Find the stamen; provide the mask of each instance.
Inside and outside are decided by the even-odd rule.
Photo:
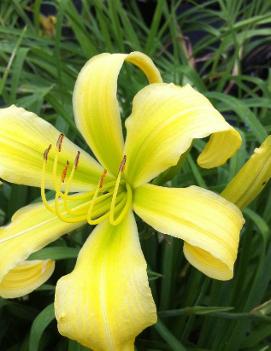
[[[61,188],[61,180],[63,184],[67,174],[69,164],[68,160],[59,180],[57,173],[59,153],[62,151],[62,147],[64,136],[62,132],[57,139],[56,146],[56,152],[53,165],[53,180],[55,191],[55,214],[63,221],[71,223],[76,222],[83,220],[82,216],[80,217],[68,218],[61,212],[59,199],[62,199],[65,208],[68,213],[70,208],[68,208],[67,201],[70,185],[76,169],[78,165],[80,152],[77,153],[71,173],[66,185],[66,190],[64,194],[62,193]]]
[[[97,196],[98,198],[99,193],[103,187],[105,176],[106,178],[107,170],[105,169],[102,174],[99,180],[98,185],[93,196],[92,200],[91,200],[89,208],[87,214],[87,222],[91,225],[93,225],[98,223],[100,222],[97,222],[98,219],[94,220],[92,218],[92,214],[94,206],[96,202]],[[102,215],[101,219],[103,217]],[[99,219],[100,220],[100,217]]]
[[[43,154],[43,158],[47,161],[48,160],[48,156],[52,146],[52,144],[51,144],[47,147],[49,148],[46,148]]]
[[[114,189],[111,203],[110,208],[109,218],[110,222],[112,225],[116,225],[120,223],[123,218],[122,211],[118,218],[115,219],[115,215],[116,201],[117,196],[121,180],[121,178],[123,174],[127,158],[125,154],[120,164],[119,171],[115,185]],[[130,205],[130,202],[132,194],[130,186],[126,183],[127,193],[127,199],[126,204],[123,210],[126,211],[123,213],[127,213],[128,210]]]
[[[79,161],[80,155],[80,151],[78,151],[76,156],[75,159],[74,163],[75,169],[77,169]]]
[[[74,161],[72,169],[70,174],[66,183],[64,195],[58,187],[55,202],[55,208],[56,212],[60,217],[63,221],[72,222],[78,221],[83,218],[86,220],[86,211],[82,211],[83,207],[78,214],[78,210],[75,211],[69,208],[68,204],[68,200],[73,200],[69,195],[71,183],[78,165],[80,156],[80,151],[78,151]],[[97,188],[95,192],[89,192],[85,194],[81,194],[76,197],[76,199],[86,199],[92,196],[93,194],[93,198],[85,204],[84,208],[91,205],[93,202],[93,207],[96,200],[97,194]],[[70,217],[66,217],[61,213],[60,208],[59,199],[62,199],[65,210]],[[99,187],[103,187],[104,179],[106,175],[106,171],[105,170],[100,179],[99,183]],[[91,213],[93,208],[92,208],[90,212]],[[84,216],[79,216],[84,214]]]
[[[51,149],[52,145],[50,144],[45,150],[43,154],[43,164],[42,168],[41,187],[41,197],[44,205],[50,212],[55,213],[54,210],[49,204],[46,197],[45,190],[45,183],[46,169],[48,158],[49,153]]]
[[[65,178],[66,178],[69,165],[69,161],[67,159],[66,164],[63,170],[61,176],[61,180],[63,184],[65,182]]]
[[[132,200],[132,190],[129,184],[126,183],[127,194],[126,198],[126,202],[124,207],[119,215],[115,220],[113,212],[113,216],[111,216],[111,209],[110,212],[110,223],[113,225],[118,225],[124,218],[127,214],[129,210]],[[117,210],[117,205],[114,210],[114,213],[116,208]]]
[[[56,146],[59,152],[61,152],[62,148],[63,138],[64,140],[64,135],[65,134],[61,133],[58,138],[57,143],[56,141]]]
[[[118,176],[116,180],[111,180],[105,183],[107,172],[105,169],[101,175],[95,190],[75,195],[69,195],[72,182],[75,172],[78,167],[80,156],[80,151],[77,152],[72,167],[69,161],[67,160],[62,172],[58,170],[59,166],[59,155],[62,150],[64,136],[61,132],[56,142],[53,156],[50,160],[50,166],[52,163],[52,179],[55,191],[55,196],[54,207],[46,200],[45,185],[48,159],[52,148],[52,143],[47,147],[43,153],[43,162],[41,182],[41,196],[45,207],[63,221],[69,223],[83,222],[86,221],[92,225],[98,224],[110,215],[110,222],[115,225],[121,222],[126,214],[130,207],[132,196],[132,191],[129,185],[126,184],[127,193],[120,191],[120,187],[125,181],[122,177],[126,162],[126,156],[125,154],[120,164]],[[74,207],[76,200],[83,203]],[[74,203],[70,206],[70,201]],[[117,218],[114,217],[116,213]],[[112,198],[110,203],[110,198]]]
[[[62,145],[64,137],[64,135],[65,134],[61,133],[58,138],[58,139],[56,143],[56,151],[53,166],[53,179],[54,187],[56,190],[56,192],[58,192],[60,185],[57,178],[57,170],[59,154],[60,153],[62,149]]]
[[[99,188],[102,189],[103,187],[105,178],[107,174],[107,170],[105,169],[100,179]]]
[[[73,166],[70,174],[66,183],[65,191],[64,192],[63,197],[62,197],[64,202],[64,206],[67,212],[71,214],[67,202],[69,195],[68,195],[70,191],[71,184],[74,176],[74,174],[78,166],[80,155],[80,151],[78,151],[74,160]]]
[[[127,158],[127,157],[128,156],[124,155],[122,160],[120,164],[119,171],[120,172],[122,172],[123,174],[125,166]]]
[[[56,194],[55,199],[55,214],[63,221],[69,223],[73,223],[82,222],[86,220],[86,216],[85,215],[81,216],[78,216],[68,217],[61,212],[59,199],[61,198],[61,199],[63,198],[63,194],[62,193],[58,191]],[[80,205],[83,207],[85,204]]]
[[[78,151],[75,158],[72,170],[69,176],[65,187],[66,189],[65,194],[62,193],[61,188],[61,182],[64,183],[66,179],[68,171],[69,165],[70,165],[68,160],[59,178],[57,177],[58,159],[60,151],[61,153],[64,134],[60,134],[56,143],[55,148],[55,155],[53,163],[53,168],[52,172],[53,178],[53,182],[55,190],[55,200],[54,207],[49,204],[46,198],[45,190],[46,168],[50,152],[52,148],[52,143],[47,147],[43,153],[43,162],[41,182],[41,197],[45,207],[51,212],[60,218],[63,222],[73,223],[86,221],[86,210],[82,212],[83,209],[89,206],[89,202],[80,205],[73,208],[73,212],[81,212],[79,213],[70,213],[73,215],[70,217],[66,215],[72,211],[68,207],[67,203],[68,195],[70,187],[74,174],[79,162],[80,152]],[[86,194],[81,194],[72,199],[74,200],[84,200],[84,198],[92,196],[90,192]],[[62,199],[65,207],[66,207],[64,211],[60,206],[62,203],[60,205],[59,199]]]

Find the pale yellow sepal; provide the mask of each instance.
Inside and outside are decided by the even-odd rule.
[[[0,251],[1,255],[0,266],[0,286],[11,273],[14,278],[13,272],[18,272],[18,265],[24,264],[22,269],[24,269],[25,261],[32,253],[39,250],[61,236],[79,227],[83,224],[82,222],[69,224],[62,221],[46,209],[43,204],[36,204],[24,207],[15,213],[10,224],[0,228]],[[21,294],[23,287],[23,281],[22,284],[18,289],[18,294]],[[41,278],[40,276],[36,276],[38,284]],[[50,270],[50,266],[47,265],[48,274]],[[26,280],[26,290],[28,285]],[[16,295],[16,291],[14,289],[14,295]]]
[[[240,170],[233,178],[229,183],[221,194],[225,198],[234,203],[241,209],[245,207],[254,200],[263,189],[271,177],[271,136],[268,136],[260,147],[255,149],[253,154]]]
[[[144,221],[160,232],[178,237],[184,240],[189,245],[185,245],[184,252],[188,260],[200,270],[211,278],[222,280],[227,280],[232,278],[233,274],[233,267],[236,259],[239,240],[240,231],[243,225],[244,221],[241,211],[234,205],[229,202],[222,197],[210,191],[194,186],[186,188],[166,188],[148,184],[136,189],[134,193],[134,210]]]
[[[195,246],[191,245],[184,241],[183,250],[184,254],[186,258],[190,263],[192,265],[197,269],[203,273],[208,277],[224,281],[229,280],[233,278],[233,268],[229,268],[229,266],[225,263],[222,260],[218,259],[207,251]]]
[[[35,260],[31,261],[26,261],[19,264],[14,268],[7,273],[4,277],[0,283],[0,296],[4,298],[17,298],[28,294],[39,287],[50,278],[54,270],[55,264],[54,260]]]
[[[46,173],[45,184],[47,188],[53,189],[52,172],[53,159],[55,155],[54,147],[58,139],[60,132],[50,124],[33,113],[13,105],[7,108],[0,109],[0,177],[9,182],[34,186],[40,186],[42,173],[43,157],[43,153],[48,146],[52,144],[51,150],[48,156],[47,171]],[[59,154],[58,175],[62,173],[67,161],[72,165],[78,150],[80,151],[80,158],[77,170],[74,176],[71,191],[89,190],[91,186],[97,184],[101,172],[101,168],[95,160],[82,150],[66,138],[63,139],[62,150]]]
[[[74,88],[73,101],[75,121],[77,126],[97,158],[105,168],[115,175],[117,174],[119,165],[123,156],[123,138],[121,124],[119,107],[117,97],[117,81],[120,70],[125,61],[135,64],[144,72],[151,83],[162,81],[159,71],[148,56],[138,52],[133,52],[130,54],[112,54],[106,53],[98,55],[90,59],[84,66],[79,74]]]
[[[181,87],[171,84],[152,84],[142,89],[134,98],[132,113],[126,121],[127,135],[125,150],[127,157],[126,174],[128,181],[136,187],[147,182],[168,168],[176,164],[181,156],[190,146],[194,138],[203,138],[213,134],[199,158],[200,165],[207,168],[218,166],[226,162],[228,158],[232,156],[241,144],[241,138],[238,132],[232,128],[212,105],[208,99],[188,85]]]
[[[56,289],[55,308],[59,332],[63,335],[78,342],[94,351],[134,351],[134,339],[142,330],[156,322],[156,310],[148,283],[145,260],[140,247],[137,228],[133,215],[129,214],[123,222],[116,226],[112,226],[108,222],[104,222],[96,227],[84,245],[79,255],[74,271],[58,281]]]
[[[154,83],[158,83],[162,82],[162,78],[159,71],[151,59],[151,58],[144,54],[140,52],[134,51],[136,52],[131,52],[130,54],[126,55],[125,61],[133,64],[143,71],[147,78],[150,84]]]

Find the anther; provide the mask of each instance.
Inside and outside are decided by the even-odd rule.
[[[127,157],[128,156],[124,155],[119,167],[119,172],[122,172],[123,173],[125,166],[127,158]]]
[[[99,189],[102,189],[103,187],[105,178],[107,174],[107,170],[105,168],[104,171],[100,178],[99,185]]]
[[[78,151],[74,161],[74,164],[75,170],[78,166],[80,155],[80,151]]]
[[[59,152],[61,152],[63,140],[64,139],[64,135],[65,134],[61,133],[58,138],[57,143],[56,141],[56,146]]]
[[[67,160],[66,164],[63,170],[61,176],[61,180],[63,184],[65,182],[65,178],[66,178],[69,165],[69,161]]]
[[[52,144],[51,144],[47,147],[49,148],[46,148],[43,154],[43,157],[46,162],[48,160],[48,156],[52,146]]]

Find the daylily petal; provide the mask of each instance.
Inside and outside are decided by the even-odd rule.
[[[46,188],[53,188],[52,177],[52,166],[55,153],[54,147],[58,139],[60,132],[50,124],[33,113],[13,105],[7,108],[0,109],[0,177],[9,182],[34,186],[40,186],[41,180],[44,150],[52,143],[52,147],[48,157],[46,177]],[[63,139],[62,150],[59,154],[58,173],[62,172],[68,159],[71,167],[79,149],[80,157],[78,167],[75,173],[71,188],[71,191],[89,190],[91,184],[96,185],[102,171],[98,163],[85,152],[66,138]]]
[[[0,291],[1,289],[1,283],[5,284],[7,278],[8,280],[11,274],[14,279],[14,274],[20,270],[19,265],[24,264],[20,267],[23,271],[26,267],[26,262],[24,262],[32,253],[39,250],[51,242],[56,240],[61,236],[79,227],[83,224],[82,222],[76,223],[66,223],[62,221],[57,217],[46,209],[45,209],[43,204],[38,203],[24,207],[15,213],[10,224],[0,228],[0,255],[2,259],[0,261]],[[18,286],[18,294],[20,294],[23,289],[23,285]],[[25,289],[28,289],[29,282],[26,279],[25,284],[26,284]],[[48,275],[50,270],[48,265],[47,270]],[[14,289],[13,294],[16,295],[17,293]],[[43,279],[41,275],[39,279]]]
[[[150,83],[161,82],[162,80],[159,72],[149,57],[139,52],[133,52],[130,54],[112,54],[106,53],[95,56],[88,61],[79,73],[74,90],[73,100],[75,120],[77,126],[97,158],[103,165],[107,169],[113,174],[117,174],[119,165],[123,156],[123,140],[119,108],[117,97],[117,81],[119,73],[124,61],[132,63],[140,68],[146,75]]]
[[[148,283],[145,260],[141,251],[136,224],[132,213],[117,226],[111,226],[108,222],[104,222],[96,227],[83,247],[80,253],[74,271],[58,281],[56,291],[55,309],[59,332],[63,335],[75,340],[95,351],[105,351],[134,350],[134,339],[142,330],[156,322],[156,310]]]
[[[54,271],[55,263],[53,260],[35,260],[31,261],[26,261],[19,264],[5,275],[3,279],[0,283],[0,296],[4,298],[15,298],[20,297],[26,295],[30,293],[36,289],[49,279],[53,272]]]
[[[246,162],[240,170],[233,178],[221,194],[225,198],[234,203],[241,209],[245,207],[254,200],[263,189],[271,177],[271,136],[268,136],[260,147],[255,149],[253,154],[250,159]]]
[[[147,182],[171,166],[175,165],[181,156],[190,146],[194,138],[203,138],[213,134],[198,159],[200,166],[207,168],[218,166],[226,162],[240,146],[241,140],[239,133],[228,124],[221,115],[211,104],[208,99],[188,85],[181,87],[171,84],[153,84],[143,89],[134,97],[132,115],[126,120],[127,134],[125,152],[127,156],[126,173],[128,181],[136,187]]]
[[[218,195],[210,191],[194,186],[186,188],[168,188],[147,184],[136,189],[134,193],[134,208],[137,214],[146,222],[159,231],[163,233],[175,236],[184,240],[189,245],[185,245],[185,254],[187,259],[201,271],[210,277],[221,280],[227,280],[232,278],[233,274],[233,266],[236,259],[239,240],[239,234],[244,222],[241,211],[237,207]]]

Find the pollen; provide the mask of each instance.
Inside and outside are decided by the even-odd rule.
[[[45,207],[51,212],[64,221],[69,223],[73,223],[85,220],[86,216],[82,216],[82,211],[80,208],[73,211],[69,209],[68,202],[73,200],[73,197],[69,194],[72,181],[76,170],[78,166],[80,155],[80,151],[78,151],[76,155],[69,176],[68,174],[70,163],[68,159],[61,173],[58,173],[59,163],[59,155],[62,151],[64,135],[65,134],[61,133],[58,138],[55,145],[54,149],[53,160],[53,164],[51,163],[47,166],[48,157],[50,152],[52,148],[52,143],[47,147],[43,153],[43,161],[41,183],[41,197]],[[45,183],[46,177],[48,170],[51,175],[51,180],[55,193],[55,198],[54,202],[48,202],[46,196],[45,187]],[[90,193],[80,195],[80,199],[84,199],[89,200],[90,196]],[[50,171],[47,169],[50,165],[52,167]],[[62,193],[62,187],[65,190]]]
[[[128,156],[124,155],[119,167],[119,172],[123,173],[124,171],[127,158],[127,157]]]
[[[61,175],[61,179],[62,183],[64,183],[67,175],[67,173],[69,166],[69,161],[67,160],[66,164],[63,170]]]
[[[107,174],[107,170],[105,169],[100,179],[99,186],[100,189],[102,189],[104,184],[105,178]]]
[[[43,154],[43,157],[46,162],[48,160],[48,156],[52,146],[52,144],[51,144],[47,147],[49,148],[46,148]]]
[[[109,217],[110,224],[116,225],[120,223],[130,208],[132,197],[132,192],[130,186],[125,182],[124,171],[127,157],[124,155],[119,166],[119,171],[116,179],[107,180],[108,171],[104,169],[99,178],[95,189],[81,194],[71,194],[73,180],[78,168],[80,156],[80,151],[78,150],[72,163],[67,159],[63,166],[63,146],[64,134],[60,133],[54,147],[50,144],[43,152],[43,165],[41,181],[41,197],[45,207],[62,221],[69,223],[74,223],[86,221],[91,225],[96,225]],[[53,201],[47,201],[45,187],[45,182],[49,182],[50,189],[53,186],[55,194]],[[75,206],[75,201],[79,201],[80,204]],[[50,152],[50,162],[47,162],[49,157]]]
[[[80,155],[80,151],[78,151],[74,161],[74,166],[76,170],[77,168],[79,163]]]
[[[124,155],[119,167],[119,171],[114,188],[110,207],[109,220],[112,225],[116,225],[120,223],[125,216],[129,210],[130,205],[132,200],[132,191],[128,183],[126,182],[125,181],[126,191],[126,202],[124,206],[119,212],[118,216],[116,217],[115,217],[117,206],[116,200],[118,195],[119,189],[123,175],[127,159],[127,155]]]
[[[63,141],[64,137],[64,135],[65,134],[61,133],[58,138],[57,143],[56,141],[56,146],[59,152],[61,152],[62,148]]]

